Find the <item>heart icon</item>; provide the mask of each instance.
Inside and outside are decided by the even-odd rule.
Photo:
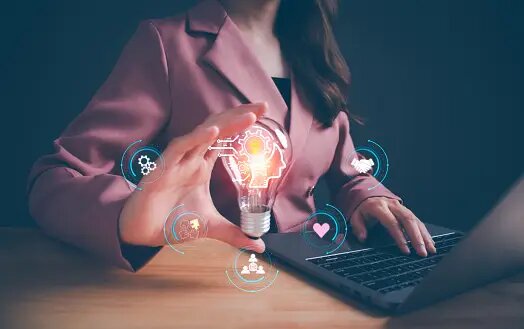
[[[322,225],[318,223],[316,223],[313,225],[313,229],[316,234],[321,238],[323,238],[330,228],[330,225],[327,223],[323,223]]]

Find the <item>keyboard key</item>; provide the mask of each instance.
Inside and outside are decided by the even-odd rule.
[[[414,254],[408,256],[401,254],[396,245],[379,248],[326,256],[309,260],[311,262],[338,275],[361,284],[379,292],[384,293],[416,285],[430,272],[433,268],[451,248],[459,242],[462,236],[461,234],[451,234],[434,238],[437,248],[437,254],[426,257],[420,257]]]
[[[353,260],[345,260],[343,261],[331,263],[326,263],[322,265],[321,266],[327,269],[331,269],[333,270],[341,268],[345,268],[349,267],[356,266],[359,264]]]

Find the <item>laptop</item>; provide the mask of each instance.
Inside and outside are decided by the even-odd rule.
[[[263,237],[269,252],[279,260],[314,278],[319,279],[343,294],[390,312],[407,312],[524,270],[524,176],[521,176],[493,208],[468,234],[435,225],[426,224],[436,244],[437,254],[426,257],[418,257],[412,248],[410,256],[402,254],[383,228],[378,228],[371,234],[366,244],[360,244],[354,237],[346,238],[336,252],[329,254],[323,253],[305,241],[301,233],[268,234]]]

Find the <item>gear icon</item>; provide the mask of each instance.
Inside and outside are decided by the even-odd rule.
[[[246,175],[249,174],[249,166],[246,162],[242,161],[241,160],[238,164],[238,168],[240,172],[242,175]]]
[[[141,155],[138,159],[138,162],[141,167],[141,172],[143,176],[147,176],[148,175],[157,168],[157,166],[156,162],[152,161],[149,157],[145,155]]]
[[[150,174],[151,170],[147,167],[149,166],[143,166],[141,169],[141,171],[142,175],[146,176]]]
[[[149,170],[150,171],[154,171],[157,167],[157,166],[156,162],[151,161],[151,162],[148,163],[147,167]]]
[[[263,135],[262,129],[257,129],[256,132],[250,130],[246,131],[243,137],[238,140],[238,143],[241,145],[242,149],[240,153],[249,157],[255,153],[253,152],[260,152],[265,155],[268,155],[271,151],[270,145],[271,139],[268,137]]]
[[[150,159],[149,157],[145,155],[141,155],[138,159],[138,163],[143,167],[148,165],[150,163]]]

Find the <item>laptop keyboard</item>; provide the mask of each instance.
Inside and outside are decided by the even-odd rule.
[[[417,256],[413,248],[410,247],[411,255],[405,255],[401,253],[396,245],[362,250],[306,259],[310,262],[347,279],[356,282],[374,290],[385,293],[411,286],[417,285],[435,266],[442,258],[446,254],[459,242],[463,235],[457,232],[433,237],[437,250],[437,254],[421,257]]]

